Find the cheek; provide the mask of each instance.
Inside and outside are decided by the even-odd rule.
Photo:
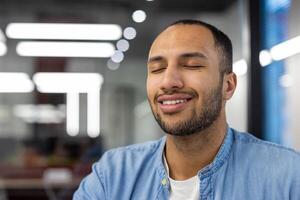
[[[195,77],[197,76],[192,77],[190,76],[188,80],[184,83],[186,83],[184,87],[189,88],[195,92],[197,96],[196,100],[194,103],[194,105],[198,107],[203,105],[203,103],[206,99],[210,92],[215,86],[216,85],[212,79],[211,78],[203,77]]]
[[[152,103],[155,93],[155,92],[158,88],[158,86],[155,81],[155,80],[152,79],[148,77],[147,80],[146,86],[148,98],[149,98]]]
[[[185,88],[189,88],[193,90],[200,96],[208,89],[210,83],[208,82],[211,80],[205,78],[201,76],[195,76],[197,75],[191,76],[192,75],[185,77],[185,82],[184,80],[185,86]]]

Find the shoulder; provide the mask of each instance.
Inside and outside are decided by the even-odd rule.
[[[99,161],[93,164],[92,171],[81,183],[74,199],[118,199],[117,197],[121,192],[124,199],[129,199],[133,188],[134,188],[137,180],[142,178],[144,180],[152,174],[153,175],[155,170],[154,165],[158,163],[159,154],[160,154],[164,146],[165,139],[163,136],[160,140],[138,144],[112,149],[103,154],[103,155]],[[127,187],[124,187],[125,183]]]
[[[164,143],[164,138],[162,138],[160,139],[155,141],[151,141],[143,143],[130,145],[129,146],[121,147],[109,150],[104,154],[106,157],[110,157],[110,158],[114,157],[118,157],[120,156],[124,157],[131,156],[135,154],[137,154],[140,156],[150,154],[158,150],[160,146]]]
[[[234,136],[236,143],[241,145],[248,146],[254,148],[254,146],[256,150],[264,151],[265,149],[267,152],[274,153],[274,152],[279,153],[284,155],[286,154],[295,157],[299,157],[300,159],[300,153],[292,148],[286,147],[282,145],[266,141],[257,138],[253,135],[245,132],[239,132],[235,130],[234,131]]]
[[[105,152],[101,159],[95,164],[100,167],[101,167],[102,172],[103,171],[107,169],[110,171],[115,171],[112,169],[119,170],[116,168],[126,168],[131,167],[129,168],[139,167],[136,165],[140,165],[144,162],[150,162],[150,160],[156,159],[157,155],[160,153],[160,149],[163,148],[165,142],[165,138],[164,137],[156,141],[153,141],[121,147],[109,150],[110,151]]]
[[[285,169],[295,170],[300,168],[300,153],[293,149],[274,143],[261,140],[250,134],[246,133],[240,132],[233,130],[234,134],[233,153],[241,158],[246,159],[252,164],[260,165],[264,165],[270,167],[275,166],[279,169],[281,165]]]

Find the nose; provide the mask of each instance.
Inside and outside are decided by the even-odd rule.
[[[162,90],[167,90],[178,89],[182,88],[184,84],[183,85],[183,80],[182,75],[179,68],[175,65],[169,65],[165,70],[162,78],[161,87]]]

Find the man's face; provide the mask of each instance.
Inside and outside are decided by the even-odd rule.
[[[222,108],[223,99],[222,95],[223,81],[222,77],[220,77],[218,53],[214,43],[212,33],[204,27],[196,25],[176,25],[170,27],[160,34],[153,43],[149,53],[147,85],[148,99],[155,118],[163,130],[167,133],[174,135],[189,135],[203,130],[209,127],[218,117]]]

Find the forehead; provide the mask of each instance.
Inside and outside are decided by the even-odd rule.
[[[206,54],[214,53],[216,51],[214,39],[212,34],[210,30],[205,27],[198,25],[183,25],[174,25],[168,28],[159,35],[154,41],[149,52],[149,56],[154,56],[163,54],[174,53],[181,53],[187,51],[200,52]]]

